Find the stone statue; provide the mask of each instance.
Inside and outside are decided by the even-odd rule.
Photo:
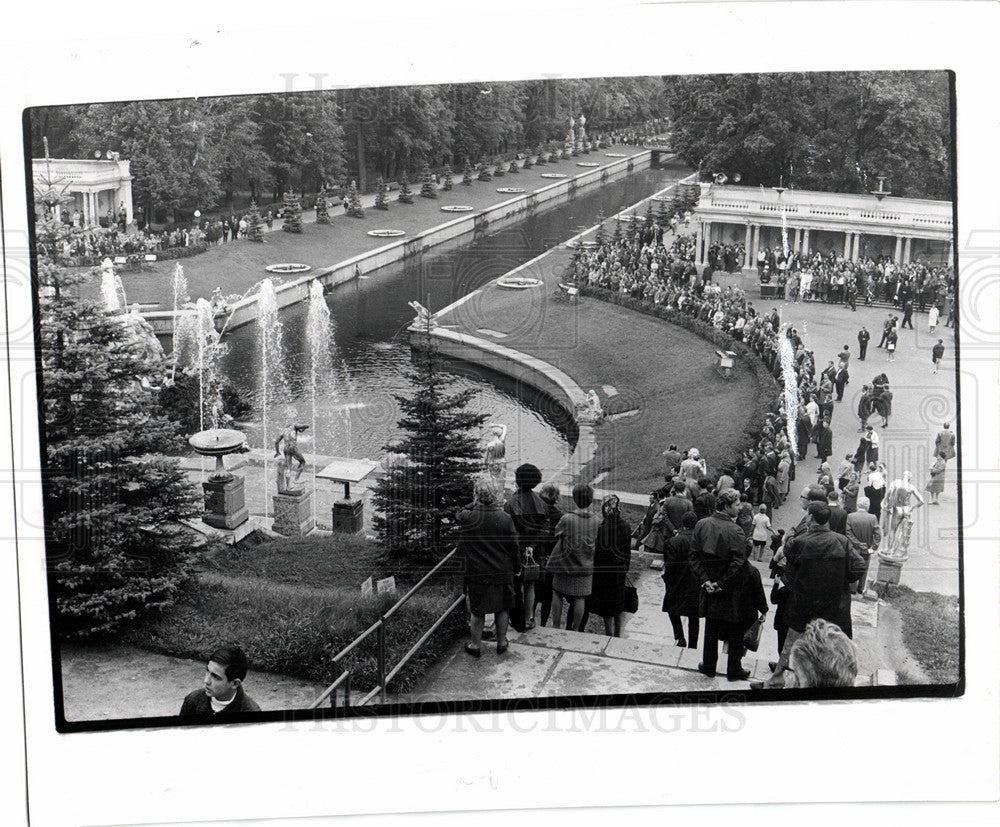
[[[911,516],[913,509],[924,505],[924,500],[912,482],[912,473],[906,470],[901,478],[894,480],[889,484],[882,506],[883,515],[886,525],[884,536],[886,540],[886,550],[880,553],[882,558],[902,562],[908,558],[908,547],[913,524]],[[911,498],[915,498],[916,502],[911,504]]]
[[[310,427],[304,424],[294,424],[281,433],[275,442],[275,458],[284,453],[284,464],[290,473],[292,459],[296,459],[299,463],[295,478],[296,482],[301,475],[306,465],[306,461],[299,449],[298,444],[299,435]],[[279,493],[286,493],[281,491],[281,484],[279,481]]]
[[[507,426],[502,424],[493,424],[488,426],[493,436],[487,443],[483,453],[484,470],[494,477],[502,481],[505,474],[506,464],[505,458],[506,452],[505,441],[507,433]]]
[[[436,327],[433,315],[429,310],[416,300],[408,302],[409,306],[415,310],[417,314],[414,324],[418,325],[424,329]]]
[[[293,487],[291,483],[291,460],[287,454],[283,456],[278,465],[277,474],[277,490],[279,495],[294,496],[299,496],[303,493],[304,489]],[[301,466],[298,473],[301,474]]]

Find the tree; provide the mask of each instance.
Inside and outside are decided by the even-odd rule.
[[[46,267],[40,292],[40,336],[44,391],[43,408],[46,456],[43,480],[51,600],[58,613],[60,637],[107,633],[173,603],[195,560],[190,538],[180,533],[177,521],[198,514],[200,495],[173,459],[163,456],[185,448],[175,423],[162,414],[157,395],[167,373],[162,352],[151,329],[144,329],[132,314],[108,314],[103,308],[76,295],[80,277]]]
[[[528,169],[532,168],[533,164],[530,154],[526,154],[523,164],[523,169]]]
[[[331,220],[329,213],[329,206],[326,192],[325,185],[322,185],[317,196],[315,207],[316,211],[316,224],[329,224]]]
[[[467,186],[471,186],[473,182],[473,168],[470,161],[467,158],[463,170],[463,176],[462,183]]]
[[[512,159],[507,170],[509,173],[518,174],[520,173],[520,167],[519,167],[516,159]]]
[[[290,191],[283,194],[283,203],[282,212],[284,220],[282,228],[285,232],[294,233],[302,233],[303,229],[301,214],[301,207],[299,201],[295,196],[293,192]]]
[[[395,562],[432,563],[440,559],[456,540],[454,518],[459,508],[470,501],[474,475],[483,468],[475,430],[485,423],[487,417],[466,410],[476,392],[472,390],[453,391],[454,380],[443,373],[441,359],[429,331],[414,356],[414,365],[409,374],[415,388],[411,396],[396,395],[402,414],[397,425],[404,435],[391,449],[406,455],[406,461],[391,468],[374,490],[374,503],[377,510],[373,524],[389,558]]]
[[[356,182],[352,180],[349,186],[347,196],[347,215],[357,218],[364,218],[364,212],[357,187]]]
[[[374,204],[375,209],[382,210],[384,211],[389,209],[387,196],[388,192],[388,188],[381,176],[379,176],[376,183],[376,196]]]
[[[265,227],[265,223],[261,215],[258,207],[255,201],[251,201],[246,218],[247,224],[247,238],[256,242],[265,243],[264,233]]]
[[[492,175],[488,167],[485,163],[480,165],[480,170],[477,179],[481,181],[488,181],[492,180]]]
[[[443,187],[444,191],[451,191],[454,185],[453,180],[453,172],[450,165],[446,165],[445,169]]]
[[[412,190],[410,189],[408,177],[405,172],[404,172],[400,181],[400,188],[397,200],[401,203],[410,204],[414,203]]]
[[[599,212],[597,221],[598,221],[597,227],[595,235],[595,240],[599,248],[604,244],[605,239],[604,226],[605,216],[604,216],[603,210]]]
[[[497,178],[505,176],[506,164],[501,156],[496,163],[493,174]]]
[[[425,163],[422,168],[420,177],[421,183],[421,190],[420,195],[425,198],[434,199],[438,198],[438,191],[428,164]]]

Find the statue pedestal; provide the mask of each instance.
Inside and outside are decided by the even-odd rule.
[[[337,533],[348,533],[353,534],[362,530],[364,520],[363,499],[345,499],[334,502],[332,513],[333,531]]]
[[[274,518],[271,531],[287,536],[299,536],[307,534],[316,526],[312,514],[312,494],[306,491],[299,494],[273,494],[273,504]]]
[[[202,518],[203,522],[212,527],[231,530],[248,520],[249,512],[245,505],[244,482],[243,477],[233,477],[230,481],[220,482],[210,480],[203,483],[205,506],[205,513]]]
[[[877,582],[893,585],[898,585],[900,581],[901,570],[903,563],[902,561],[892,561],[884,558],[880,558],[876,579]]]

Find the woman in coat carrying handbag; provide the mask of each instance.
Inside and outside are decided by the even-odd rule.
[[[628,583],[627,576],[631,560],[631,538],[629,525],[620,514],[618,496],[611,495],[605,499],[602,508],[603,519],[595,543],[594,572],[591,595],[587,600],[587,611],[602,616],[607,636],[622,637],[625,623],[625,613],[638,607],[627,606],[626,591],[634,588]]]

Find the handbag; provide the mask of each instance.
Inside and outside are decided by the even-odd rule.
[[[526,547],[522,567],[522,579],[524,583],[534,583],[540,578],[541,570],[539,563],[535,560],[532,547]]]
[[[623,611],[628,613],[635,614],[638,610],[639,603],[637,589],[626,576],[625,584],[623,588]]]
[[[763,629],[763,618],[758,617],[745,632],[743,636],[743,644],[746,649],[754,652],[758,651]]]

